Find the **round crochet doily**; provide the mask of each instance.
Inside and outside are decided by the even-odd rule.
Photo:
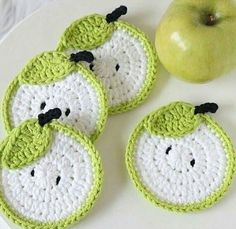
[[[89,210],[93,205],[101,189],[102,177],[102,171],[100,157],[89,139],[79,132],[75,132],[71,129],[63,125],[61,122],[55,121],[42,127],[38,125],[37,121],[29,120],[13,130],[0,146],[2,155],[2,163],[0,182],[1,187],[0,206],[1,210],[15,223],[30,229],[45,228],[49,229],[56,228],[65,228],[69,225],[81,219]],[[44,147],[46,139],[48,141]]]
[[[131,136],[128,145],[126,155],[126,162],[129,173],[137,188],[152,202],[162,207],[177,211],[190,211],[199,210],[210,206],[214,203],[224,194],[231,182],[235,165],[235,155],[231,141],[225,133],[211,117],[202,113],[196,113],[196,109],[192,105],[180,102],[176,102],[171,104],[156,111],[147,116],[137,127]]]
[[[146,35],[142,31],[130,24],[121,21],[107,22],[107,18],[103,16],[94,14],[83,18],[74,22],[67,28],[62,36],[58,45],[57,50],[71,53],[86,49],[91,51],[96,59],[92,62],[88,66],[102,82],[106,89],[109,101],[109,113],[113,114],[126,111],[135,107],[142,102],[143,102],[149,93],[154,83],[159,65],[159,61],[155,49]]]
[[[30,61],[16,78],[9,86],[4,98],[3,107],[3,114],[6,128],[8,131],[21,123],[21,122],[30,118],[36,118],[40,113],[48,111],[49,109],[60,108],[63,114],[60,118],[60,121],[71,126],[76,130],[80,130],[93,140],[96,139],[103,129],[107,118],[107,99],[103,87],[99,81],[95,78],[94,74],[79,63],[75,63],[69,60],[70,57],[63,53],[55,52],[46,52],[36,57]]]

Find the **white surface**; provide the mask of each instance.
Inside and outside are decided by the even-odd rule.
[[[196,213],[185,214],[173,213],[154,206],[143,198],[141,194],[136,191],[127,174],[124,161],[124,154],[129,134],[144,115],[157,108],[172,101],[182,100],[198,104],[208,101],[214,101],[218,103],[220,108],[214,116],[222,125],[236,143],[236,106],[235,93],[236,77],[234,72],[209,83],[201,85],[187,83],[170,76],[163,69],[161,75],[151,95],[145,103],[132,111],[109,118],[105,131],[99,139],[96,144],[102,156],[105,173],[105,180],[102,194],[94,208],[86,218],[72,228],[89,229],[93,228],[100,229],[110,228],[115,229],[145,229],[175,229],[179,228],[184,229],[220,229],[224,228],[235,229],[236,195],[236,183],[234,183],[228,194],[216,205],[208,210]],[[26,20],[5,39],[0,46],[0,95],[1,99],[9,82],[28,60],[36,54],[44,50],[53,49],[60,35],[69,24],[75,19],[94,12],[105,14],[121,4],[126,4],[129,8],[129,14],[124,19],[140,27],[154,40],[156,26],[171,0],[137,0],[133,1],[103,0],[89,0],[85,1],[79,0],[60,0],[41,10]],[[4,133],[2,123],[0,129],[2,138]],[[0,229],[8,228],[0,223]],[[18,228],[11,224],[11,228]]]
[[[7,32],[14,28],[14,26],[27,16],[46,3],[53,0],[33,0],[35,1],[29,0],[0,0],[0,41],[7,33]]]

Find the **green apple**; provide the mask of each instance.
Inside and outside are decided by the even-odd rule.
[[[196,1],[188,0],[175,0],[170,6],[161,21],[156,34],[156,46],[161,62],[170,73],[188,81],[197,82],[205,82],[213,79],[233,69],[236,64],[236,1],[234,0],[200,0]]]

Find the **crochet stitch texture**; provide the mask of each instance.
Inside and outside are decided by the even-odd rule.
[[[107,22],[106,17],[96,14],[87,16],[72,23],[65,31],[61,38],[57,47],[57,51],[63,51],[67,53],[72,53],[83,49],[90,50],[96,59],[88,66],[102,82],[107,91],[109,107],[109,113],[112,114],[124,112],[137,106],[146,99],[154,84],[159,66],[159,61],[155,49],[146,35],[139,29],[132,25],[122,21]]]
[[[30,118],[36,118],[41,113],[54,108],[60,108],[63,114],[59,120],[78,131],[82,131],[93,140],[97,138],[104,128],[107,117],[108,109],[106,93],[102,85],[96,78],[92,72],[79,63],[71,62],[69,56],[63,53],[57,52],[44,52],[34,58],[25,66],[21,72],[12,82],[7,89],[3,103],[3,116],[5,127],[9,131],[24,121]]]
[[[1,179],[0,208],[3,213],[15,223],[24,228],[47,229],[65,228],[70,225],[78,221],[85,216],[92,206],[100,193],[103,175],[100,156],[89,139],[79,131],[75,132],[72,128],[68,128],[60,122],[54,121],[42,127],[38,125],[37,120],[32,119],[26,121],[20,126],[12,130],[9,135],[0,146],[2,155],[1,162]],[[48,138],[49,144],[41,145],[41,139],[45,137],[45,132],[51,132],[51,138]],[[34,135],[30,136],[31,132]],[[19,151],[13,150],[18,149]]]
[[[132,134],[129,140],[126,153],[126,165],[131,178],[138,190],[142,192],[147,199],[158,206],[171,210],[184,212],[195,211],[212,206],[216,202],[223,196],[228,189],[231,183],[235,169],[235,152],[231,140],[220,126],[207,114],[194,114],[194,108],[191,104],[180,102],[175,102],[163,107],[158,110],[151,113],[140,122]]]

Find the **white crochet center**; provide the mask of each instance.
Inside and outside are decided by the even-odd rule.
[[[144,46],[139,38],[130,33],[126,31],[121,29],[117,29],[113,34],[110,40],[101,46],[93,50],[90,50],[93,54],[95,58],[94,62],[92,64],[94,65],[92,69],[102,82],[105,87],[107,91],[109,104],[111,106],[116,106],[129,101],[136,97],[143,88],[147,75],[147,69],[148,57]],[[116,70],[117,63],[120,69]]]
[[[23,121],[33,117],[37,119],[38,114],[47,112],[49,109],[60,108],[62,112],[62,115],[59,120],[74,127],[75,129],[79,130],[88,135],[92,134],[97,127],[97,123],[100,119],[101,103],[99,99],[99,94],[93,85],[79,73],[73,73],[62,80],[46,85],[21,85],[13,99],[11,106],[11,112],[13,126],[16,126]],[[44,101],[47,105],[41,110],[40,106]],[[67,117],[65,113],[68,108],[70,109],[70,113]]]
[[[215,132],[203,124],[195,131],[195,132],[179,139],[173,138],[168,138],[150,135],[149,133],[143,132],[137,141],[135,149],[135,163],[138,172],[144,185],[159,199],[176,204],[189,204],[199,202],[204,199],[218,189],[223,182],[227,167],[227,159],[223,144]],[[194,167],[190,166],[190,161],[194,159],[195,161]],[[171,146],[172,148],[167,155],[166,153],[166,149]]]
[[[22,169],[14,170],[3,169],[1,173],[1,184],[3,193],[5,198],[12,208],[26,218],[42,222],[56,221],[69,216],[81,207],[86,201],[86,199],[93,186],[93,171],[91,159],[86,149],[75,140],[61,133],[55,133],[55,139],[50,149],[45,156],[35,163]],[[61,179],[58,185],[56,185],[56,180],[59,175]],[[32,170],[34,170],[34,176],[31,175]]]

